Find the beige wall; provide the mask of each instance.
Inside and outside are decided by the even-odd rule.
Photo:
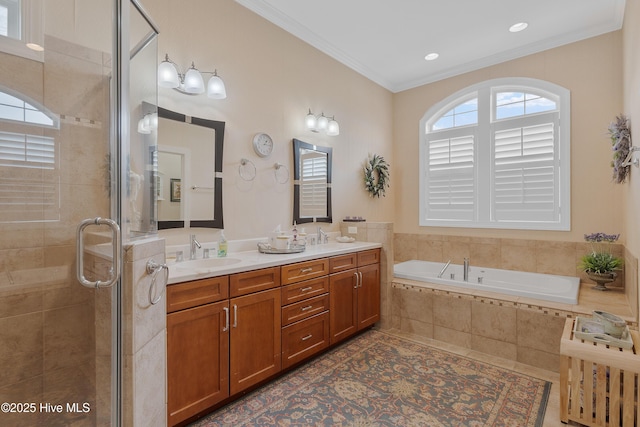
[[[622,208],[624,186],[612,184],[610,164],[611,157],[607,126],[622,109],[621,84],[621,32],[614,32],[583,41],[518,59],[402,92],[394,95],[394,160],[398,166],[392,188],[396,198],[395,231],[403,233],[429,233],[500,238],[504,237],[543,240],[581,241],[584,233],[599,231],[623,233],[622,239],[626,239],[622,223],[623,213]],[[427,228],[418,226],[418,161],[419,121],[431,106],[459,90],[479,82],[500,77],[528,77],[549,81],[569,89],[571,93],[571,159],[571,232],[550,232],[483,229]]]
[[[345,216],[360,215],[371,221],[389,221],[394,218],[393,191],[384,198],[373,200],[363,188],[362,167],[369,153],[381,154],[391,165],[391,183],[400,169],[395,164],[392,151],[392,94],[301,41],[231,0],[195,0],[187,2],[195,13],[178,13],[185,8],[184,2],[173,0],[154,0],[144,4],[160,28],[159,59],[166,53],[182,67],[190,65],[192,59],[200,70],[217,70],[226,83],[228,98],[224,100],[210,100],[206,96],[188,97],[169,89],[159,88],[159,105],[191,115],[226,122],[223,171],[224,193],[225,234],[230,240],[264,236],[280,223],[286,229],[292,224],[292,182],[276,184],[273,173],[275,162],[283,163],[292,171],[292,137],[314,144],[333,147],[333,225],[321,224],[325,229],[337,231],[339,222]],[[341,134],[335,138],[312,133],[304,129],[303,120],[310,107],[317,115],[321,112],[335,116],[340,125]],[[253,134],[266,131],[275,141],[275,150],[267,160],[254,155],[251,143]],[[249,158],[257,167],[257,177],[250,183],[240,180],[238,169],[241,158]]]
[[[630,117],[632,138],[636,140],[634,145],[640,145],[637,141],[640,136],[639,118],[640,114],[640,3],[631,1],[626,3],[625,18],[623,28],[623,99],[624,105],[623,112]],[[625,206],[624,215],[625,232],[627,236],[626,244],[627,250],[636,256],[640,253],[640,227],[639,223],[640,213],[640,178],[638,168],[632,167],[629,183],[624,185],[623,199]],[[638,291],[636,295],[640,295],[640,283],[638,283],[638,273],[636,264],[635,277]],[[640,297],[637,304],[640,305]]]

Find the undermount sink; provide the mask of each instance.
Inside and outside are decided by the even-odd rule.
[[[175,268],[179,270],[185,270],[197,272],[200,270],[205,270],[232,265],[241,262],[241,260],[236,258],[228,258],[212,258],[193,260],[181,262],[175,264]]]

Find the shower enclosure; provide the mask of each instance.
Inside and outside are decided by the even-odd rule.
[[[153,199],[149,176],[154,170],[148,164],[154,145],[147,137],[141,147],[135,129],[138,118],[132,116],[142,101],[156,104],[155,74],[157,30],[136,0],[97,0],[89,2],[72,2],[61,0],[0,0],[0,368],[0,425],[20,426],[121,425],[121,278],[116,277],[122,246],[113,247],[114,232],[100,221],[94,221],[82,231],[84,253],[77,253],[78,225],[85,219],[110,218],[120,231],[122,243],[153,233],[155,220],[146,214]],[[109,277],[116,279],[112,287],[82,287],[76,274],[103,285]],[[146,83],[129,90],[133,77]],[[28,41],[35,50],[25,48]]]

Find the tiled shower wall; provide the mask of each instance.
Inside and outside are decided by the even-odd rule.
[[[583,282],[589,283],[589,279],[577,267],[581,257],[590,251],[590,245],[586,242],[569,242],[519,239],[473,237],[426,234],[395,233],[394,238],[394,263],[415,259],[439,262],[451,261],[455,264],[462,264],[464,258],[469,258],[471,265],[520,271],[571,276],[579,276]],[[607,286],[622,288],[637,319],[638,314],[638,259],[620,244],[614,244],[612,248],[613,253],[625,259],[624,270],[613,283]],[[625,283],[634,284],[626,287]]]
[[[0,274],[23,272],[25,277],[38,278],[27,283],[0,283],[0,365],[4,368],[0,374],[0,402],[88,402],[91,408],[89,413],[44,414],[39,412],[28,414],[0,414],[1,424],[14,426],[90,424],[98,424],[95,389],[96,377],[102,367],[96,367],[95,312],[96,291],[82,287],[75,278],[75,231],[80,220],[94,216],[109,217],[109,197],[105,187],[105,159],[108,152],[109,112],[109,68],[102,53],[53,38],[46,37],[45,64],[0,52],[0,84],[27,96],[60,115],[60,130],[42,128],[42,135],[55,138],[57,168],[46,175],[40,170],[32,169],[32,178],[41,174],[43,184],[58,184],[59,211],[49,211],[48,222],[0,222]],[[17,177],[15,168],[0,168],[0,182]],[[1,129],[12,132],[21,132],[10,124],[3,123]],[[59,273],[52,277],[53,269]]]

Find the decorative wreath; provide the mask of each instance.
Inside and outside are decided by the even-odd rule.
[[[376,197],[385,196],[386,187],[389,187],[389,166],[383,157],[375,154],[372,157],[370,156],[364,169],[364,173],[365,189],[370,193],[370,197]]]
[[[616,121],[611,123],[608,128],[612,146],[613,154],[613,159],[611,163],[613,170],[613,178],[616,183],[624,183],[630,171],[630,165],[624,165],[625,162],[631,149],[631,135],[629,125],[629,120],[626,116],[622,114],[616,117]]]

